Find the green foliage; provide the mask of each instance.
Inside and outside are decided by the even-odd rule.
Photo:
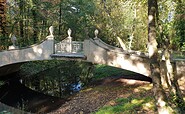
[[[184,50],[184,45],[185,39],[184,41],[185,33],[185,27],[184,22],[185,24],[184,11],[184,3],[174,2],[173,0],[170,0],[166,1],[159,1],[158,7],[159,6],[158,10],[159,10],[158,24],[157,37],[158,46],[159,48],[163,48],[166,46],[170,44],[170,49],[175,50]]]
[[[176,41],[175,43],[180,47],[182,51],[185,51],[184,49],[185,45],[184,46],[185,40],[185,9],[184,11],[185,7],[185,4],[183,3],[177,3],[176,11],[175,15],[175,19],[174,23],[175,33]]]
[[[47,61],[48,60],[44,61],[40,61],[28,62],[22,65],[21,68],[21,75],[28,76],[34,75],[38,73],[52,68],[60,65],[64,62],[60,61],[54,60],[50,61]]]
[[[0,51],[3,50],[7,50],[9,45],[11,45],[13,44],[9,41],[11,40],[7,40],[10,39],[8,37],[0,36]]]
[[[37,91],[40,91],[46,94],[59,97],[65,97],[67,96],[63,94],[68,94],[70,93],[65,93],[66,90],[64,88],[70,84],[74,84],[78,82],[79,82],[83,85],[81,86],[88,84],[93,76],[93,65],[90,63],[81,62],[73,61],[64,61],[52,60],[50,61],[38,61],[26,63],[21,67],[21,71],[20,71],[25,84],[27,86]]]
[[[66,31],[70,28],[73,30],[72,35],[74,40],[79,40],[83,41],[87,37],[94,38],[94,31],[97,27],[100,31],[99,38],[108,43],[112,45],[119,46],[116,36],[120,37],[128,48],[130,40],[130,36],[134,35],[132,44],[131,49],[136,50],[146,50],[147,39],[148,35],[147,30],[147,0],[134,0],[130,1],[122,0],[101,1],[87,0],[62,0],[52,1],[32,0],[20,0],[16,1],[12,0],[9,0],[7,6],[8,4],[7,15],[7,31],[9,35],[13,34],[17,37],[19,46],[23,46],[30,45],[36,42],[43,40],[48,34],[48,27],[52,25],[55,27],[54,31],[55,39],[59,40],[63,39],[67,37]],[[168,24],[172,27],[165,30],[165,31],[171,39],[173,49],[180,48],[184,50],[184,40],[185,35],[184,28],[184,2],[180,3],[176,2],[176,3],[172,0],[166,1],[159,1],[159,19],[162,25],[166,26],[168,22]],[[1,39],[1,48],[6,47],[11,44],[7,42],[9,38],[7,36],[6,41]],[[175,12],[174,20],[170,22],[168,21],[169,14]],[[162,45],[163,40],[159,38],[159,43]]]
[[[94,78],[97,79],[101,79],[106,77],[115,76],[127,75],[131,75],[135,73],[129,71],[118,68],[113,67],[104,65],[96,65],[94,72]]]
[[[74,39],[75,40],[84,40],[86,37],[88,33],[85,32],[86,30],[91,31],[93,27],[93,21],[94,11],[96,10],[95,7],[93,0],[75,0],[65,0],[61,2],[59,7],[60,7],[62,11],[61,22],[60,24],[62,29],[63,29],[60,34],[65,38],[66,32],[68,28],[71,28],[73,32],[72,31],[72,35]],[[55,25],[58,26],[57,22]],[[56,30],[58,28],[57,26]],[[58,13],[57,15],[59,15]]]
[[[92,63],[90,63],[86,62],[88,63],[83,63],[79,64],[79,65],[82,70],[80,74],[80,81],[84,83],[84,85],[88,85],[89,82],[91,82],[93,77],[94,77],[94,73],[95,67]]]
[[[52,17],[47,14],[49,12],[47,12],[49,8],[51,9],[52,4],[47,2],[43,2],[39,0],[20,0],[16,1],[12,0],[9,0],[7,4],[7,10],[6,21],[7,19],[6,26],[7,26],[6,29],[8,33],[9,37],[10,36],[13,34],[17,37],[19,45],[20,46],[25,46],[30,45],[35,43],[35,41],[39,41],[44,40],[48,33],[48,28],[51,24],[48,22],[52,20],[46,16]],[[3,45],[6,45],[6,42],[3,42]]]
[[[139,98],[133,97],[129,97],[127,98],[120,98],[115,101],[116,102],[114,106],[106,106],[102,108],[97,112],[95,113],[98,114],[132,114],[139,113],[136,111],[143,109],[144,111],[144,107],[147,108],[145,107],[147,103],[149,105],[147,110],[154,110],[154,106],[153,101],[155,100],[151,97]]]
[[[114,0],[112,1],[107,1],[103,3],[99,1],[97,2],[96,3],[96,8],[99,9],[96,13],[97,15],[95,18],[95,24],[100,31],[100,38],[102,38],[102,40],[112,45],[119,46],[118,40],[117,40],[116,36],[119,36],[128,47],[129,38],[133,33],[134,35],[132,46],[132,49],[139,50],[144,50],[146,49],[147,35],[147,25],[144,23],[147,23],[147,8],[146,4],[143,3],[143,1],[124,1]]]
[[[147,8],[145,0],[140,1],[136,0],[132,1],[126,1],[124,0],[120,1],[116,0],[110,1],[106,1],[106,9],[102,1],[86,0],[63,0],[53,1],[29,0],[20,0],[16,1],[12,0],[9,0],[7,6],[8,4],[7,15],[7,31],[9,35],[13,34],[17,37],[19,46],[26,46],[40,41],[45,38],[48,34],[48,30],[49,26],[53,25],[55,29],[54,30],[55,39],[60,40],[66,38],[66,31],[70,28],[73,30],[72,35],[74,40],[83,40],[88,37],[94,38],[94,31],[97,27],[100,31],[99,37],[110,44],[120,46],[115,36],[115,34],[121,38],[128,47],[129,37],[134,34],[133,44],[131,48],[136,49],[146,50],[147,34],[147,25],[145,24],[147,21]],[[3,42],[3,45],[10,45],[6,43],[8,42]],[[136,9],[136,18],[134,12]],[[109,15],[106,14],[109,13]]]

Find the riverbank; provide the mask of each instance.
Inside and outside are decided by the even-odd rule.
[[[111,77],[103,78],[103,79],[92,82],[89,86],[85,88],[78,93],[74,95],[69,98],[69,101],[61,103],[61,105],[56,106],[55,102],[48,102],[47,104],[53,111],[48,113],[50,114],[128,114],[132,113],[143,114],[155,114],[156,111],[155,111],[153,95],[152,90],[152,85],[150,82],[137,80],[129,79],[125,79],[129,77],[127,76],[119,76],[115,77]],[[185,77],[183,77],[179,79],[180,88],[182,91],[184,97],[185,95]],[[42,113],[47,112],[44,107],[38,112]],[[14,110],[10,111],[13,113]]]
[[[51,114],[58,114],[56,113],[65,114],[88,114],[97,112],[99,109],[105,106],[108,107],[113,107],[117,105],[118,105],[119,101],[114,101],[118,99],[123,100],[125,99],[130,100],[135,100],[141,103],[130,104],[130,108],[137,108],[132,111],[137,111],[137,113],[154,113],[154,108],[153,104],[152,91],[151,92],[152,85],[150,82],[135,80],[131,79],[127,79],[126,80],[124,76],[120,76],[118,77],[110,77],[94,82],[88,87],[84,89],[80,92],[74,96],[73,96],[69,102],[67,102],[58,109],[50,113]],[[148,103],[151,105],[140,110],[139,106],[144,105],[145,105]],[[118,113],[117,110],[113,110],[109,112],[112,113]],[[146,101],[141,102],[141,101],[143,97]],[[103,114],[105,113],[101,112],[98,114]],[[102,111],[107,109],[100,109],[102,110]],[[127,104],[131,101],[128,101],[127,103]],[[110,110],[108,108],[107,111]]]
[[[58,109],[50,113],[51,114],[59,114],[57,113],[64,114],[137,114],[156,114],[152,89],[152,85],[150,82],[137,80],[130,79],[126,79],[124,75],[119,77],[110,77],[97,81],[90,86],[80,92],[74,96],[73,96],[69,102],[67,102]],[[180,88],[182,91],[183,96],[185,96],[185,77],[180,77],[179,82]]]

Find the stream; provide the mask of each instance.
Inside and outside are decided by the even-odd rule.
[[[83,75],[83,80],[80,76],[80,74],[84,74],[81,71],[85,70],[80,68],[78,72],[72,72],[69,70],[64,71],[60,69],[65,69],[61,66],[59,66],[39,73],[34,75],[28,76],[19,76],[19,72],[11,74],[11,75],[6,77],[12,77],[10,78],[1,80],[0,89],[0,102],[9,106],[22,110],[26,112],[37,113],[46,113],[51,112],[59,108],[63,104],[67,101],[71,99],[69,98],[78,92],[85,86],[85,82],[82,82],[85,80]],[[0,113],[3,111],[0,107]]]

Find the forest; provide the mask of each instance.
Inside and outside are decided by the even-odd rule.
[[[48,35],[48,29],[50,25],[54,26],[55,30],[55,38],[60,40],[65,38],[67,29],[71,28],[73,32],[72,35],[75,40],[83,40],[88,37],[93,37],[94,31],[96,29],[100,30],[100,36],[102,40],[112,45],[120,46],[117,37],[121,38],[124,43],[128,49],[137,50],[147,51],[148,34],[147,29],[148,31],[148,17],[147,12],[148,6],[146,0],[113,0],[109,1],[103,0],[52,0],[54,1],[46,0],[1,0],[1,11],[0,42],[1,50],[7,49],[7,46],[12,44],[10,40],[12,35],[15,35],[17,39],[17,45],[22,47],[33,44],[42,40]],[[170,37],[170,41],[171,43],[170,47],[175,50],[183,50],[184,48],[184,15],[184,6],[183,1],[170,0],[158,1],[158,10],[159,14],[158,19],[159,24],[164,28],[163,33],[157,32],[158,36]],[[161,47],[163,42],[164,38],[158,37],[159,47]],[[157,28],[160,29],[159,25]]]
[[[154,96],[157,109],[156,109],[159,114],[163,114],[165,112],[171,113],[172,109],[176,113],[185,113],[185,103],[180,89],[178,83],[178,79],[175,74],[174,65],[170,61],[172,53],[177,52],[183,55],[185,50],[185,0],[162,0],[164,1],[156,0],[0,0],[0,51],[8,49],[8,46],[12,45],[11,39],[14,35],[17,39],[16,45],[20,47],[24,47],[41,42],[43,40],[49,35],[48,30],[50,26],[54,26],[54,32],[55,40],[61,40],[67,37],[66,32],[71,27],[73,39],[77,41],[82,41],[85,39],[94,37],[94,30],[97,29],[100,31],[99,36],[103,41],[111,45],[123,48],[122,45],[124,45],[124,49],[129,50],[135,50],[144,52],[148,52],[150,60],[152,75]],[[170,77],[166,80],[167,86],[166,88],[161,82],[162,80],[160,64],[162,60],[162,56],[164,56],[164,61],[167,69],[166,73]]]

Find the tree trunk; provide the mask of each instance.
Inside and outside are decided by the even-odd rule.
[[[149,23],[148,28],[148,48],[150,61],[151,67],[151,75],[153,82],[153,88],[154,96],[156,103],[157,110],[159,114],[166,114],[170,113],[166,106],[167,106],[166,98],[167,100],[167,98],[165,93],[162,87],[161,83],[160,66],[160,58],[158,53],[157,44],[158,46],[156,39],[156,27],[158,11],[157,12],[158,8],[157,0],[148,0],[148,19]]]
[[[172,87],[171,88],[171,93],[172,91],[175,99],[176,104],[176,108],[177,107],[180,114],[184,114],[185,112],[185,103],[183,99],[183,97],[181,91],[179,87],[178,80],[177,82],[178,79],[176,73],[176,64],[175,64],[172,66],[173,70],[172,74],[170,78],[170,79]]]
[[[21,0],[20,1],[19,6],[20,12],[20,16],[21,18],[19,22],[20,32],[20,37],[23,38],[24,38],[24,30],[23,17],[23,8],[24,2]]]
[[[60,5],[59,14],[59,35],[61,35],[62,25],[62,3],[61,2],[63,1],[60,1]]]
[[[33,43],[36,43],[37,42],[38,32],[37,21],[37,17],[36,10],[34,9],[32,9],[33,21]]]
[[[179,113],[184,114],[185,112],[185,106],[181,91],[178,84],[178,78],[176,74],[177,74],[176,69],[176,63],[172,63],[170,59],[172,57],[170,57],[171,55],[169,49],[169,38],[167,35],[165,42],[164,46],[166,47],[163,48],[164,50],[163,56],[164,58],[166,70],[165,74],[167,78],[166,82],[168,86],[169,90],[169,94],[171,95],[171,100],[169,100],[169,102],[173,102],[171,101],[175,102],[177,108],[179,112]]]
[[[0,0],[0,34],[1,32],[3,36],[6,36],[7,35],[6,28],[6,10],[5,12],[6,8],[6,0]]]
[[[162,32],[164,31],[162,26],[159,26],[160,32],[160,36],[162,40],[163,38],[162,49],[163,47],[162,59],[163,67],[162,67],[164,72],[162,73],[161,73],[164,78],[163,83],[163,89],[169,89],[168,92],[169,90],[168,94],[169,94],[171,99],[168,100],[169,105],[170,103],[174,103],[176,104],[172,107],[177,108],[178,112],[176,110],[176,113],[179,113],[184,114],[185,112],[185,105],[181,91],[179,87],[177,73],[176,68],[176,64],[175,62],[171,62],[170,44],[170,36],[172,36],[168,33],[166,34]],[[175,105],[176,107],[174,107]]]
[[[132,33],[129,37],[130,42],[129,40],[129,45],[128,49],[131,50],[132,46],[132,43],[135,36],[136,20],[137,16],[137,7],[135,3],[134,8],[134,15],[133,24],[131,28],[131,31]],[[138,44],[138,43],[137,42],[137,44]],[[137,45],[137,47],[138,47],[138,46]]]

